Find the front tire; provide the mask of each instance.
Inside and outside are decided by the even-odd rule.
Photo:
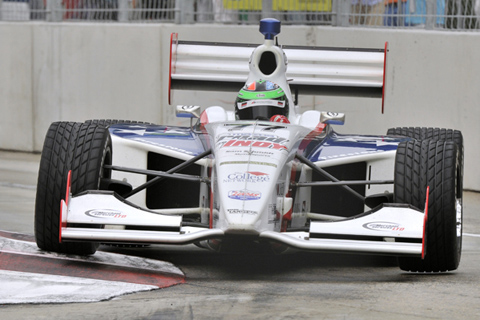
[[[73,242],[59,243],[60,202],[65,196],[68,172],[72,170],[71,189],[73,195],[86,190],[99,190],[101,178],[109,178],[112,172],[103,169],[105,164],[111,164],[112,155],[111,142],[108,132],[104,126],[95,124],[68,122],[54,122],[49,128],[45,140],[40,163],[35,209],[35,235],[37,244],[40,249],[62,253],[84,255],[94,254],[98,247],[98,243],[82,242]]]
[[[405,257],[399,258],[399,265],[402,270],[417,272],[443,272],[457,269],[460,261],[462,241],[462,197],[457,184],[461,183],[458,145],[452,141],[417,141],[414,140],[400,143],[397,151],[395,163],[395,179],[394,188],[395,202],[410,204],[424,211],[427,186],[430,187],[428,209],[428,219],[426,229],[426,259]]]
[[[387,135],[398,135],[412,138],[418,141],[430,140],[433,141],[453,141],[457,145],[458,153],[458,172],[457,191],[462,199],[463,187],[463,171],[464,155],[463,136],[461,131],[457,130],[441,128],[421,127],[397,127],[388,129]]]

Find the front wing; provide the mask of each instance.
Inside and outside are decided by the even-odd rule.
[[[66,200],[61,203],[60,241],[89,241],[107,243],[168,244],[188,244],[210,239],[222,239],[229,230],[182,225],[182,213],[200,212],[203,208],[193,208],[166,210],[162,213],[141,209],[109,191],[89,191],[70,198],[69,192]],[[336,221],[312,221],[308,230],[304,231],[288,232],[260,231],[257,238],[280,243],[295,248],[303,250],[341,252],[423,257],[425,253],[425,227],[428,208],[423,212],[406,205],[384,205],[374,210],[348,219]]]

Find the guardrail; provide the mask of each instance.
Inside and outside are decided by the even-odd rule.
[[[261,18],[272,17],[281,20],[283,24],[316,25],[323,25],[347,27],[391,28],[441,30],[479,30],[480,0],[307,0],[14,0],[0,0],[0,21],[11,21],[43,20],[52,22],[75,21],[154,23],[175,23],[179,24],[200,23],[257,24]]]

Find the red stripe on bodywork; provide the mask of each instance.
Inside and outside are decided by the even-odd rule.
[[[422,258],[423,260],[427,252],[426,251],[426,229],[428,218],[428,211],[429,193],[429,186],[427,186],[426,195],[426,200],[424,214],[424,224],[423,228],[422,247]]]
[[[65,196],[65,200],[61,200],[60,206],[59,225],[59,243],[62,243],[62,228],[63,228],[67,226],[66,222],[67,218],[63,219],[64,214],[66,218],[67,214],[67,212],[63,212],[63,204],[64,202],[67,207],[67,211],[68,209],[68,205],[70,196],[71,182],[71,173],[72,175],[71,169],[68,173],[67,178],[67,183]]]
[[[201,114],[200,117],[200,122],[202,126],[202,131],[205,133],[207,133],[206,128],[205,130],[204,126],[209,123],[208,115],[205,109]]]
[[[383,75],[382,94],[382,115],[384,112],[384,102],[385,98],[386,74],[387,53],[388,51],[388,42],[385,42],[384,57]]]
[[[72,173],[70,169],[67,176],[67,184],[65,198],[65,202],[68,207],[70,195],[71,183],[71,175]]]
[[[282,221],[281,222],[281,232],[286,232],[288,225],[288,221],[291,221],[292,217],[293,210],[293,206],[289,211],[282,216],[281,217]],[[297,170],[295,163],[292,167],[291,172],[290,180],[291,182],[295,182],[296,178]],[[288,190],[285,196],[286,197],[292,197],[292,191],[290,187],[288,185]]]
[[[64,200],[61,200],[60,206],[60,210],[59,221],[60,219],[59,228],[59,243],[62,243],[62,228],[67,226],[66,225],[66,223],[64,226],[63,219],[63,206]]]
[[[316,137],[321,134],[326,127],[327,125],[319,122],[315,128],[308,134],[305,137],[300,144],[298,150],[301,151],[305,150],[309,143]]]
[[[168,93],[168,104],[171,104],[171,88],[172,72],[175,72],[175,67],[174,65],[176,61],[175,62],[176,55],[176,51],[178,40],[178,33],[173,33],[171,34],[170,45],[170,51],[169,72]]]

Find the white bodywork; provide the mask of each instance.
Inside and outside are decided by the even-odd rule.
[[[210,207],[148,210],[135,205],[107,191],[92,191],[73,197],[62,203],[62,219],[61,236],[62,240],[92,241],[120,243],[147,243],[184,244],[212,239],[221,239],[226,235],[247,236],[281,243],[289,247],[306,250],[312,250],[421,256],[423,252],[423,246],[425,213],[404,205],[382,206],[369,213],[346,219],[309,212],[308,207],[294,211],[294,202],[298,204],[308,203],[311,196],[309,188],[298,188],[296,195],[289,192],[293,170],[299,177],[298,182],[307,182],[311,180],[311,169],[293,160],[299,144],[311,130],[301,126],[286,124],[273,125],[267,122],[246,121],[210,123],[206,126],[215,160],[202,160],[200,164],[212,169],[211,180],[211,198]],[[381,171],[383,167],[389,168],[394,153],[384,152],[379,154],[368,154],[332,159],[318,163],[320,167],[352,161],[364,161],[383,164],[374,167]],[[150,150],[172,154],[172,150],[119,138],[115,138],[114,150],[132,148],[143,154]],[[199,214],[203,220],[211,221],[208,227],[182,226],[182,214]],[[283,222],[288,219],[293,227],[302,226],[312,217],[308,230],[291,232],[282,229]],[[401,241],[397,239],[413,239],[417,242]],[[209,190],[205,188],[202,193],[207,197]]]

